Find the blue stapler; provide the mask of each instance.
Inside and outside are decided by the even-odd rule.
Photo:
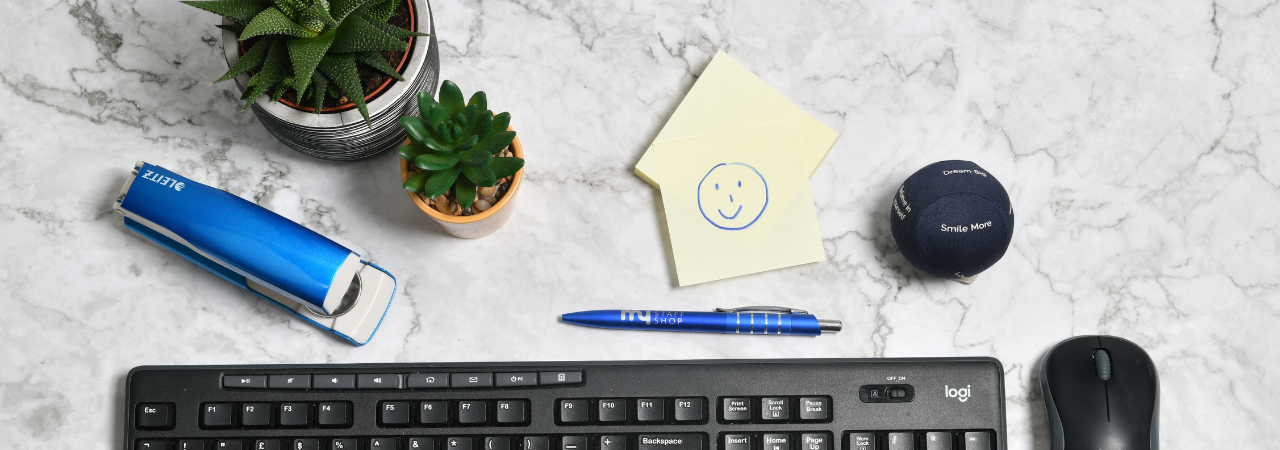
[[[113,209],[123,214],[126,227],[140,235],[230,281],[357,345],[363,345],[371,339],[388,309],[396,289],[395,277],[382,268],[362,260],[359,255],[313,231],[255,204],[224,191],[192,181],[161,167],[139,161],[124,185]]]

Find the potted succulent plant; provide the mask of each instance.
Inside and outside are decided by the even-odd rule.
[[[506,112],[495,114],[488,109],[486,93],[477,90],[465,103],[463,94],[456,84],[447,80],[442,83],[438,103],[428,91],[417,94],[420,117],[409,116],[400,118],[400,123],[409,136],[404,146],[399,149],[403,186],[415,203],[449,234],[464,238],[477,238],[493,233],[505,223],[512,209],[510,204],[522,181],[523,150],[515,131],[509,127],[511,116]]]
[[[295,150],[324,159],[360,159],[397,147],[406,133],[394,124],[399,117],[411,111],[418,91],[434,89],[439,65],[429,5],[426,0],[215,0],[182,2],[224,16],[223,37],[229,70],[215,82],[235,79],[246,105],[272,134]]]

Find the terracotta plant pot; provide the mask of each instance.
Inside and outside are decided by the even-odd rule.
[[[406,192],[414,203],[425,213],[429,216],[447,233],[458,238],[473,239],[483,237],[493,233],[503,226],[513,210],[511,203],[518,192],[523,178],[523,168],[514,175],[508,190],[498,202],[486,211],[468,216],[456,216],[443,214],[435,209],[428,203],[428,199],[423,194],[412,192]],[[417,171],[412,171],[409,162],[402,158],[398,158],[400,162],[402,181],[406,181]],[[515,157],[524,158],[523,149],[518,135],[513,141],[511,145]],[[509,131],[514,131],[511,127],[507,127]]]

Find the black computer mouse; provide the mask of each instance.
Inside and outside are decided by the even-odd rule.
[[[1052,450],[1158,450],[1159,385],[1156,367],[1145,351],[1131,341],[1114,336],[1078,336],[1060,342],[1046,354],[1041,365],[1040,381],[1048,417]]]

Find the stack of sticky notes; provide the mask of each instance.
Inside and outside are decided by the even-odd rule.
[[[808,180],[833,146],[838,134],[799,108],[723,52],[719,51],[636,166],[636,174],[661,191],[679,286],[683,286],[824,260],[825,255]]]

